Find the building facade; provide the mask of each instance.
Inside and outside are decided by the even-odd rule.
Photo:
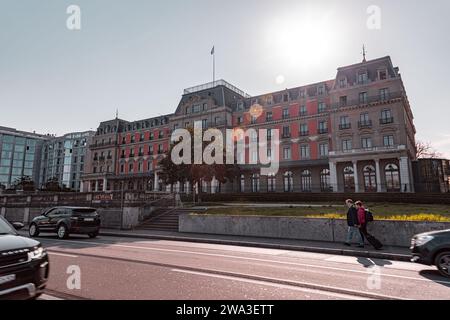
[[[203,128],[234,129],[267,129],[267,139],[271,140],[273,130],[278,128],[280,135],[279,153],[280,157],[280,168],[277,174],[263,177],[259,173],[260,166],[248,164],[257,155],[249,153],[249,148],[242,154],[235,154],[237,159],[245,159],[246,165],[241,165],[241,175],[233,182],[222,186],[216,181],[202,183],[202,190],[206,192],[414,192],[412,163],[415,159],[415,130],[412,113],[399,70],[393,66],[389,56],[339,68],[335,79],[256,96],[251,96],[222,80],[185,90],[180,102],[174,113],[161,117],[131,122],[117,119],[101,123],[90,147],[89,168],[83,179],[83,190],[96,191],[118,190],[122,188],[140,190],[165,190],[158,178],[158,161],[169,148],[170,134],[173,129],[192,127],[194,122],[201,121]],[[176,188],[181,191],[189,191],[189,186],[177,184]]]
[[[23,177],[30,177],[34,182],[37,187],[39,180],[40,156],[43,144],[48,139],[48,135],[40,135],[35,133],[20,131],[12,128],[0,127],[0,185],[2,185],[6,188],[9,188],[13,186],[17,180]]]
[[[41,162],[39,178],[40,188],[43,188],[48,181],[54,179],[59,182],[60,187],[69,189],[75,191],[80,191],[81,183],[81,177],[84,172],[85,162],[88,142],[95,132],[93,131],[70,133],[60,137],[52,137],[43,143],[41,155]]]

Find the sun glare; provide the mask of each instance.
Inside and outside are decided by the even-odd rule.
[[[290,15],[271,24],[267,34],[272,53],[272,57],[278,59],[283,63],[285,67],[308,67],[319,64],[326,56],[332,52],[335,32],[329,16],[324,14],[316,15],[310,13],[308,14],[300,14],[297,16]]]

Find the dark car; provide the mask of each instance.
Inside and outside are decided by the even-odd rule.
[[[34,218],[31,222],[29,228],[29,234],[31,237],[35,237],[39,236],[40,232],[56,232],[59,239],[66,239],[70,234],[87,234],[91,238],[95,238],[99,233],[101,221],[99,216],[95,208],[73,207],[55,207],[46,211],[41,215]]]
[[[416,235],[413,237],[411,243],[412,257],[411,261],[427,265],[435,265],[443,276],[450,277],[450,229],[448,230],[429,232]]]
[[[47,252],[38,241],[28,238],[19,236],[15,229],[23,228],[23,224],[17,223],[10,224],[4,218],[0,216],[0,300],[21,299],[30,299],[37,298],[44,290],[48,279],[49,271],[49,262]]]

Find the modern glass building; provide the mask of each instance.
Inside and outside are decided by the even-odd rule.
[[[49,136],[26,132],[17,130],[13,128],[3,127],[0,126],[0,184],[8,188],[12,186],[16,181],[22,177],[30,177],[35,183],[37,187],[39,183],[40,155],[43,143],[49,138]]]
[[[94,131],[70,133],[60,137],[53,137],[44,143],[41,154],[40,187],[42,187],[50,180],[55,179],[59,182],[60,186],[76,191],[80,191],[80,178],[84,171],[84,166],[86,155],[87,147],[89,140],[95,133]]]

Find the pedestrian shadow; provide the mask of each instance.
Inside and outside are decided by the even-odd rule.
[[[423,270],[419,272],[419,275],[427,279],[439,284],[447,287],[450,288],[450,278],[447,278],[441,275],[438,270]]]
[[[386,265],[392,265],[392,263],[391,261],[382,259],[374,258],[358,257],[357,260],[357,262],[364,266],[366,268],[377,266],[382,267]]]

